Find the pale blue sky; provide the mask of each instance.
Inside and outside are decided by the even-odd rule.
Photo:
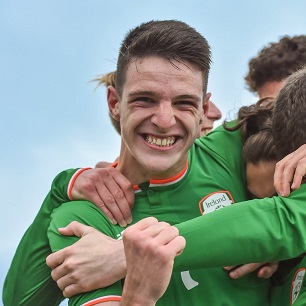
[[[213,93],[212,99],[224,113],[223,119],[234,116],[236,110],[242,105],[254,102],[256,98],[246,91],[243,78],[246,73],[248,60],[270,41],[276,41],[283,35],[305,34],[306,24],[306,2],[302,0],[287,1],[283,0],[234,0],[230,1],[212,0],[141,1],[67,0],[40,1],[36,0],[0,1],[0,93],[1,117],[0,124],[1,146],[0,152],[2,173],[0,180],[1,187],[2,211],[0,218],[1,241],[0,246],[0,282],[1,288],[12,256],[23,233],[32,221],[50,187],[53,177],[63,169],[95,165],[98,160],[112,161],[118,154],[120,141],[109,122],[104,89],[94,91],[95,85],[90,82],[95,76],[114,70],[119,45],[127,31],[142,22],[154,19],[177,19],[187,22],[207,38],[212,48],[213,60],[208,89]]]

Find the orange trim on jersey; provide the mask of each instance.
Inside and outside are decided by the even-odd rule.
[[[202,216],[204,213],[203,209],[202,208],[202,203],[209,197],[215,194],[220,193],[227,193],[225,194],[229,195],[230,199],[232,200],[232,204],[234,204],[235,203],[233,198],[231,194],[228,190],[220,190],[209,194],[200,200],[198,204],[199,205],[199,209],[201,213]]]
[[[153,179],[149,181],[150,183],[150,185],[155,184],[161,185],[177,181],[179,179],[185,174],[188,168],[188,160],[187,160],[185,165],[183,169],[176,175],[173,177],[166,179]],[[135,191],[139,191],[140,189],[138,185],[133,185],[134,192]],[[117,161],[110,166],[114,168],[118,166],[119,161]]]
[[[115,296],[107,296],[99,298],[96,299],[85,303],[80,306],[92,306],[102,302],[103,304],[103,302],[114,301],[121,301],[121,296],[117,296],[113,295]]]
[[[294,286],[294,282],[297,276],[297,275],[299,272],[304,270],[305,271],[306,269],[305,268],[302,268],[298,269],[294,275],[293,279],[292,280],[290,291],[290,305],[294,304],[292,302],[292,291]]]
[[[177,180],[182,177],[185,173],[188,167],[188,160],[187,160],[184,168],[175,176],[171,178],[165,179],[154,179],[150,180],[150,184],[163,184],[170,183]]]
[[[86,167],[88,168],[82,168],[76,171],[70,180],[70,181],[68,185],[68,189],[67,193],[70,200],[74,200],[72,196],[72,191],[75,181],[80,174],[84,171],[86,170],[93,169],[90,167]]]

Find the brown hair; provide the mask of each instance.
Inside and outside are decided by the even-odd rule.
[[[278,94],[274,111],[272,123],[273,136],[279,159],[280,159],[291,153],[302,145],[306,143],[306,71],[306,67],[289,76],[285,84]]]
[[[250,91],[255,92],[268,81],[281,81],[283,80],[306,64],[306,38],[305,34],[300,36],[295,36],[291,37],[287,36],[282,37],[279,42],[269,44],[259,52],[257,56],[253,58],[249,61],[249,70],[245,78],[246,83]]]
[[[272,114],[275,101],[271,98],[263,98],[255,104],[248,106],[244,106],[239,109],[237,122],[235,126],[231,127],[228,126],[227,121],[223,124],[225,128],[230,131],[234,131],[240,128],[243,144],[243,158],[246,163],[249,162],[255,164],[261,161],[269,162],[277,160],[276,152],[272,134]]]
[[[127,34],[121,45],[117,63],[116,84],[116,88],[119,95],[121,95],[123,85],[125,81],[126,73],[128,66],[132,60],[149,56],[159,56],[168,59],[175,68],[175,61],[183,62],[188,65],[188,62],[197,66],[203,74],[204,92],[206,92],[207,87],[207,83],[211,60],[210,48],[206,39],[195,30],[184,22],[173,20],[165,20],[163,21],[152,21],[139,25]]]

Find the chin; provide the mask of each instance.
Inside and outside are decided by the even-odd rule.
[[[202,137],[206,135],[212,131],[214,129],[212,128],[206,128],[201,130],[201,133],[200,137]]]

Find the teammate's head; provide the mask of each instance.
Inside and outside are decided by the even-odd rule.
[[[197,137],[202,137],[206,135],[210,132],[211,132],[214,126],[214,122],[217,120],[221,119],[222,115],[222,114],[219,108],[210,100],[209,99],[208,106],[209,104],[208,110],[202,121],[202,122],[199,128],[199,136]]]
[[[300,36],[292,36],[294,37],[285,36],[278,41],[269,44],[260,51],[256,57],[252,58],[249,62],[249,70],[245,78],[249,90],[258,94],[259,98],[270,96],[275,97],[282,86],[285,79],[306,64],[306,38],[305,34]]]
[[[279,159],[281,159],[292,152],[297,149],[302,145],[306,143],[306,128],[305,130],[306,122],[306,69],[305,67],[288,77],[283,87],[280,91],[276,99],[276,103],[273,117],[272,126],[273,136],[276,148],[276,151]]]
[[[236,130],[240,127],[243,144],[243,158],[246,164],[247,187],[251,197],[262,198],[268,196],[273,196],[275,193],[273,182],[274,171],[277,158],[275,147],[272,134],[272,116],[274,104],[274,99],[270,98],[263,98],[253,105],[241,107],[238,113],[237,125],[231,128],[225,127],[230,130]]]
[[[172,20],[166,20],[162,21],[152,21],[143,23],[132,30],[127,34],[121,45],[117,62],[116,87],[118,94],[122,94],[122,87],[125,81],[126,72],[130,63],[139,59],[150,56],[156,56],[161,57],[170,61],[172,65],[176,66],[176,61],[187,63],[191,63],[199,68],[203,75],[203,87],[205,94],[207,89],[208,74],[210,69],[211,55],[209,46],[205,38],[194,29],[185,23],[180,21]]]

